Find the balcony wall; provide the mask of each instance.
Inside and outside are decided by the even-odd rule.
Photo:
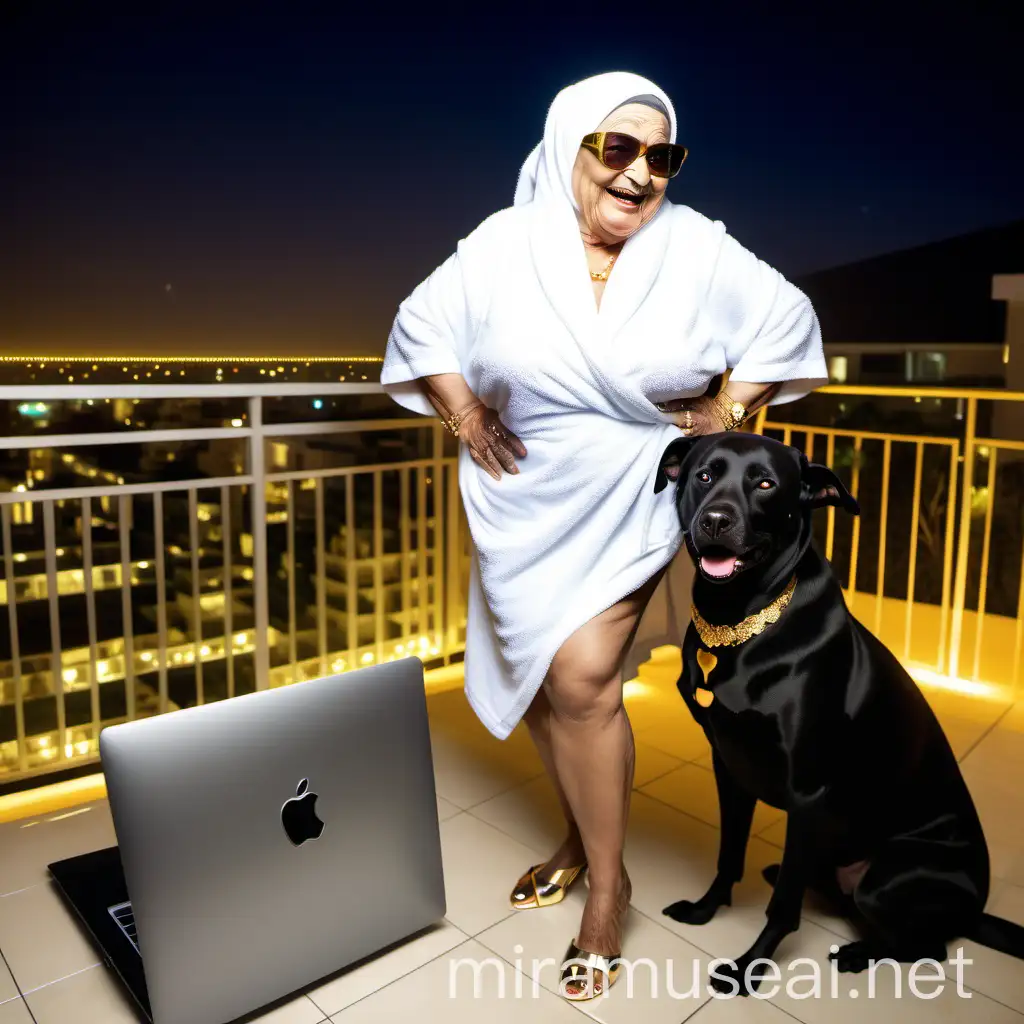
[[[100,730],[110,724],[413,654],[435,667],[461,659],[470,547],[459,498],[454,446],[435,420],[401,415],[373,383],[368,384],[0,387],[0,401],[8,405],[0,509],[0,785],[95,761]],[[853,612],[883,639],[923,683],[988,695],[1017,687],[1022,650],[1021,561],[1024,554],[1024,441],[993,437],[994,407],[1024,400],[1007,392],[834,387],[760,418],[755,426],[834,466],[863,503],[860,519],[825,512],[817,519],[818,538],[844,583]]]

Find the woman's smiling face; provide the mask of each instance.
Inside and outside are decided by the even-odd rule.
[[[607,246],[621,243],[652,218],[663,200],[669,179],[651,176],[644,154],[640,156],[630,166],[620,171],[611,170],[603,165],[593,151],[580,147],[573,169],[572,186],[578,209],[578,217],[582,233]],[[641,103],[631,103],[616,109],[598,126],[597,131],[621,132],[632,136],[648,146],[669,141],[667,119],[659,112]]]

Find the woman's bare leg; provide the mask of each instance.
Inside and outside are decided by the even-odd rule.
[[[562,844],[538,872],[541,879],[549,878],[554,871],[579,865],[585,860],[586,856],[579,830],[576,824],[573,812],[557,774],[551,748],[550,721],[552,710],[545,690],[541,687],[523,718],[558,798],[566,823],[566,836]]]
[[[555,791],[565,818],[567,831],[565,840],[538,872],[541,878],[547,877],[557,869],[571,867],[582,863],[587,857],[575,816],[558,775],[551,746],[551,716],[553,712],[546,687],[541,687],[524,716],[524,721]],[[640,603],[632,630],[623,648],[626,650],[639,622],[639,616],[662,576],[661,571],[656,577],[633,595],[626,598],[625,603]],[[634,754],[631,729],[627,757],[627,789],[625,797],[627,813],[632,786]],[[612,614],[612,609],[604,615]]]
[[[621,952],[621,929],[631,891],[623,866],[623,853],[635,758],[632,730],[622,701],[621,666],[644,608],[661,577],[660,573],[639,590],[581,627],[558,651],[543,685],[550,711],[547,715],[551,762],[571,817],[581,838],[589,866],[590,890],[577,938],[579,946],[589,951],[613,956]]]

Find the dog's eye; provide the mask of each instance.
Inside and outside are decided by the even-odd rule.
[[[775,486],[774,482],[768,479],[763,479],[758,483],[758,488],[762,490],[770,490]]]
[[[710,483],[712,478],[710,473],[707,470],[699,472],[697,477],[700,482],[705,483]]]

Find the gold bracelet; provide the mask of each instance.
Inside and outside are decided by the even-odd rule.
[[[483,405],[481,401],[476,401],[458,413],[451,415],[446,419],[442,418],[442,422],[444,425],[454,437],[459,437],[459,429],[463,420],[467,414],[476,408]]]
[[[719,417],[726,431],[738,429],[748,419],[748,411],[743,404],[730,398],[727,393],[723,390],[712,399],[712,405]]]

